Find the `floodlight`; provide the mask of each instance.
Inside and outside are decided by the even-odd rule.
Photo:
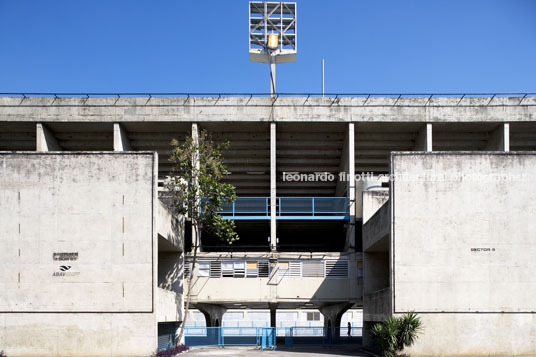
[[[278,48],[279,36],[276,34],[269,34],[268,37],[268,44],[267,46],[268,50],[275,50]]]
[[[280,2],[258,1],[249,1],[249,55],[251,61],[270,64],[270,71],[271,93],[275,95],[275,64],[293,62],[296,60],[297,46],[297,8],[296,2]]]

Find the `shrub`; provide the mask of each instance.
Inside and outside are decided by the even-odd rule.
[[[174,347],[156,352],[153,356],[158,357],[173,357],[176,355],[186,351],[190,348],[189,347],[181,344]]]
[[[378,348],[384,357],[396,357],[398,352],[402,351],[406,347],[408,347],[414,344],[422,330],[422,323],[417,314],[411,312],[398,317],[391,316],[385,321],[374,325],[371,330]]]

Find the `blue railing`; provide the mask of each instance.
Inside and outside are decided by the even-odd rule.
[[[278,197],[276,201],[276,219],[281,220],[326,219],[332,220],[343,219],[348,219],[348,201],[346,197]],[[232,203],[227,203],[222,206],[222,210],[219,213],[227,219],[244,220],[249,220],[270,219],[270,197],[240,197]]]
[[[205,346],[258,346],[263,350],[267,348],[276,348],[276,337],[275,328],[269,327],[185,327],[185,345],[192,347]]]
[[[285,330],[285,346],[291,346],[299,344],[304,345],[333,344],[343,344],[347,343],[352,344],[360,344],[362,335],[362,327],[350,327],[350,330],[346,327],[287,327]]]

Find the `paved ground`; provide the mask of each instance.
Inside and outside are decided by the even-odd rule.
[[[198,356],[201,357],[212,357],[227,356],[232,357],[236,356],[243,357],[304,357],[321,356],[323,355],[327,357],[348,356],[371,357],[374,355],[365,352],[355,347],[325,347],[319,346],[317,347],[309,347],[305,348],[299,347],[294,347],[290,349],[282,348],[275,351],[266,350],[262,352],[258,349],[247,347],[239,348],[241,347],[225,347],[227,348],[215,347],[193,348],[188,352],[181,354],[181,356],[190,357]]]

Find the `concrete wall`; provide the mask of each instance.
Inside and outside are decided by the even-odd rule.
[[[378,189],[367,191],[362,191],[362,200],[363,224],[365,224],[389,198],[389,188],[384,188],[382,189]]]
[[[142,122],[146,121],[173,122],[179,121],[194,122],[219,122],[232,121],[255,122],[269,121],[284,122],[390,122],[445,122],[470,121],[475,122],[488,121],[500,122],[531,121],[536,120],[536,97],[526,97],[520,106],[521,99],[517,97],[468,97],[461,100],[457,97],[435,97],[431,98],[363,97],[324,98],[304,97],[281,97],[276,100],[266,97],[216,97],[153,97],[91,98],[79,97],[65,98],[43,97],[0,97],[0,121],[59,121]]]
[[[0,345],[9,356],[149,356],[156,348],[155,282],[156,278],[156,236],[154,226],[155,184],[156,157],[152,154],[73,153],[31,154],[0,154],[0,268]]]
[[[424,322],[425,332],[410,351],[411,355],[536,355],[535,305],[536,277],[533,273],[536,268],[536,242],[533,238],[536,230],[536,191],[533,186],[536,179],[536,155],[532,153],[515,154],[467,153],[439,153],[429,154],[401,153],[392,155],[392,171],[396,176],[391,197],[394,215],[391,241],[393,266],[393,308],[395,313],[414,311],[420,314]]]
[[[350,301],[356,303],[362,303],[362,294],[363,290],[362,279],[357,278],[358,262],[363,261],[362,254],[350,254],[348,258],[348,278],[300,277],[282,276],[278,275],[276,266],[272,266],[270,277],[252,278],[236,278],[228,277],[214,278],[194,276],[192,284],[192,301],[196,303],[200,302],[216,304],[237,303],[283,303],[287,305],[298,306],[309,301],[320,303],[328,302],[332,303]],[[240,259],[240,253],[227,254],[219,253],[201,253],[203,260],[213,260]],[[307,260],[311,254],[297,253],[280,253],[281,260]],[[316,261],[339,259],[344,255],[340,253],[312,253]],[[261,253],[246,253],[248,258],[254,260],[258,258],[266,259],[268,255]],[[279,253],[273,253],[270,255],[276,257]]]

